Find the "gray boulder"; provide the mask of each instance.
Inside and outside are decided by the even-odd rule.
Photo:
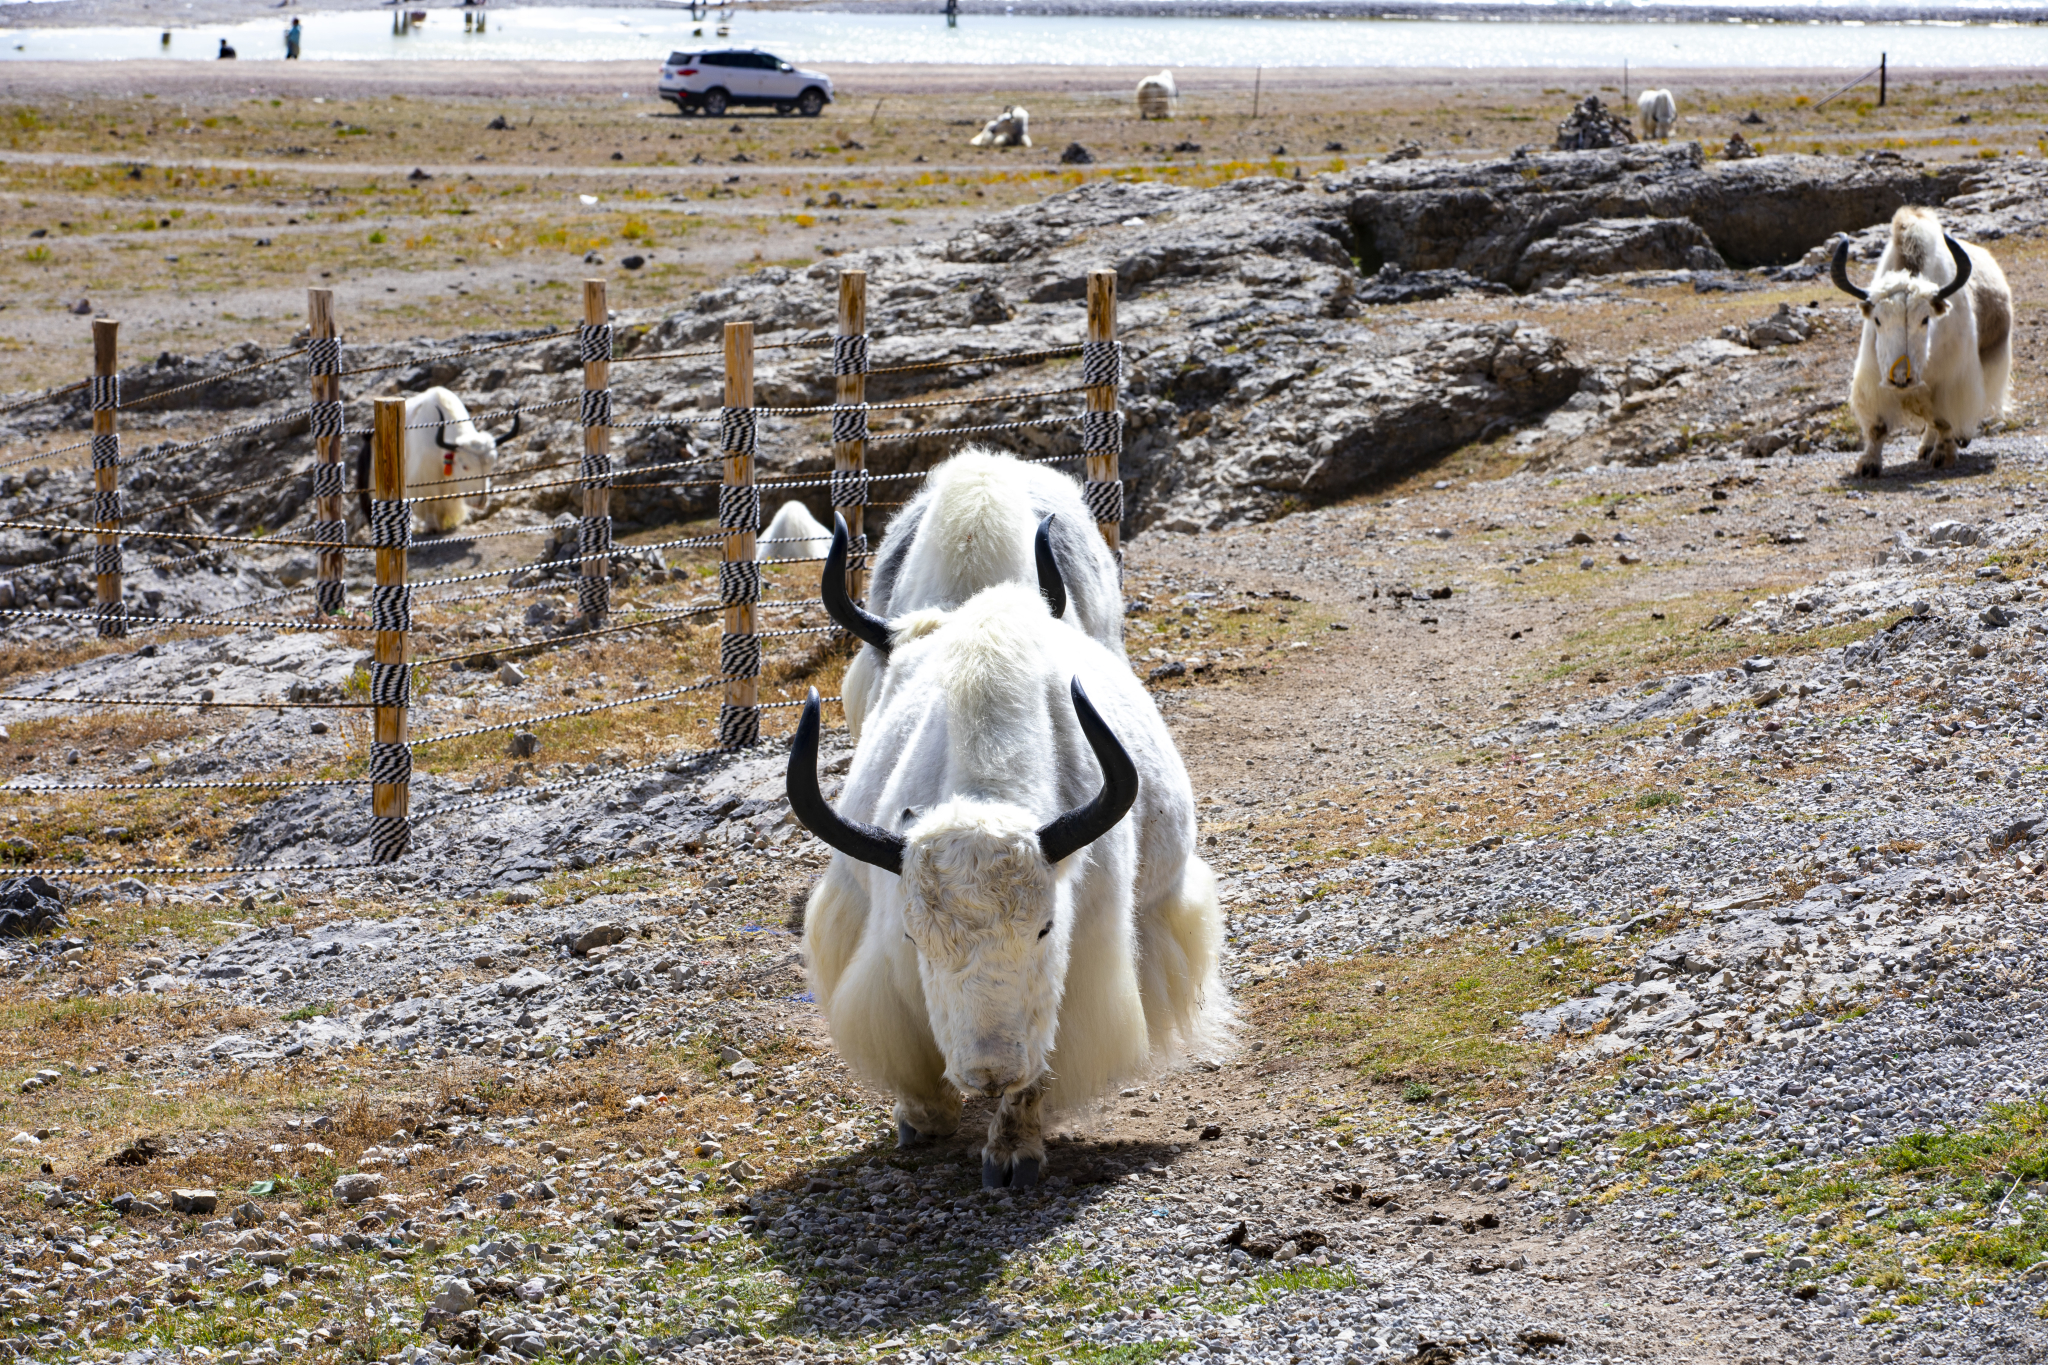
[[[1597,218],[1563,227],[1557,234],[1529,246],[1512,279],[1517,289],[1549,288],[1573,278],[1652,270],[1722,270],[1727,265],[1705,234],[1693,221],[1681,218]]]

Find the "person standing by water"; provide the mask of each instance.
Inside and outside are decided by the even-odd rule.
[[[300,58],[302,32],[300,20],[295,16],[285,34],[286,60],[296,60]]]
[[[217,60],[230,60],[238,58],[236,51],[226,39],[222,37],[217,55]]]

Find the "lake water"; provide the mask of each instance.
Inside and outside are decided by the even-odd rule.
[[[941,16],[780,11],[740,12],[729,19],[729,37],[716,36],[721,20],[692,21],[685,11],[643,9],[491,8],[481,33],[466,30],[462,10],[437,7],[422,23],[397,33],[391,10],[302,14],[305,60],[383,59],[636,60],[655,65],[671,49],[711,45],[760,46],[799,64],[876,62],[1251,67],[1621,67],[1870,67],[1886,51],[1894,68],[2048,66],[2048,25],[1667,23],[966,16],[950,30]],[[237,24],[172,29],[166,45],[158,27],[0,29],[0,57],[19,60],[213,59],[223,37],[247,60],[282,60],[284,22],[270,18]]]

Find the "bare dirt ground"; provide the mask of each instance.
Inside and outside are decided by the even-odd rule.
[[[9,1331],[22,1353],[64,1359],[177,1349],[187,1359],[444,1359],[484,1344],[521,1356],[1147,1363],[1163,1359],[1778,1361],[1893,1359],[1923,1351],[2038,1360],[2039,1338],[1974,1333],[1967,1317],[2040,1254],[1986,1277],[1878,1249],[1813,1295],[1789,1259],[1831,1242],[1820,1223],[1771,1235],[1769,1260],[1677,1241],[1683,1185],[1657,1150],[1775,1092],[1632,1130],[1616,1182],[1568,1208],[1540,1154],[1423,1186],[1414,1153],[1542,1126],[1630,1074],[1621,1061],[1560,1066],[1568,1041],[1497,1023],[1632,968],[1576,949],[1516,950],[1525,931],[1580,923],[1567,901],[1521,900],[1494,923],[1304,962],[1284,936],[1323,894],[1233,900],[1232,978],[1249,1018],[1244,1052],[1069,1118],[1044,1195],[991,1197],[975,1189],[972,1132],[932,1153],[893,1154],[882,1100],[843,1073],[806,1002],[787,923],[823,856],[799,836],[764,829],[732,843],[656,848],[489,894],[449,896],[428,882],[161,889],[75,908],[78,957],[10,957],[0,1060],[25,1079],[1,1097],[3,1218],[15,1269]],[[658,313],[734,270],[914,238],[1099,174],[1208,180],[1375,154],[1409,138],[1461,155],[1543,141],[1568,100],[1535,87],[1285,83],[1253,122],[1235,85],[1192,90],[1174,125],[1144,125],[1068,73],[983,91],[984,72],[896,79],[878,111],[850,98],[821,121],[681,120],[565,84],[515,105],[310,66],[286,76],[168,70],[145,95],[123,74],[10,68],[0,298],[14,389],[75,376],[82,297],[149,348],[290,336],[307,283],[335,283],[351,336],[562,322],[595,252],[624,311]],[[1202,800],[1206,853],[1228,879],[1315,878],[1377,858],[1443,870],[1489,839],[1553,846],[1662,830],[1673,809],[1744,816],[1781,781],[1852,781],[1859,760],[1813,748],[1769,766],[1701,750],[1680,779],[1647,727],[1556,737],[1543,753],[1483,742],[1489,731],[1649,678],[1732,669],[1767,646],[1789,664],[1877,634],[1877,618],[1763,642],[1722,619],[1871,559],[1898,532],[2040,508],[2044,470],[2018,444],[1867,485],[1844,481],[1849,454],[1615,466],[1595,480],[1544,475],[1655,446],[1709,403],[1692,391],[1602,428],[1598,453],[1568,439],[1482,445],[1332,509],[1206,535],[1145,535],[1129,546],[1130,655],[1155,683]],[[1670,287],[1570,304],[1464,298],[1438,307],[1449,316],[1531,316],[1591,357],[1681,345],[1790,300],[1821,299],[1828,326],[1733,380],[1788,408],[1844,392],[1854,319],[1815,285],[1725,297]],[[1769,142],[1957,156],[2030,149],[2042,110],[2035,86],[1896,87],[1889,111],[1800,108],[1791,83],[1680,88],[1691,135],[1718,140],[1756,106]],[[459,1045],[370,1038],[365,1016],[481,990],[529,965],[611,992],[544,1053],[509,1019]],[[132,987],[258,937],[289,947],[392,923],[403,928],[250,989]],[[556,695],[707,666],[710,631],[688,645],[563,652],[536,675]],[[74,745],[129,755],[193,740],[182,725],[98,716],[15,728],[10,761],[41,762]],[[2008,440],[2037,435],[2043,246],[2003,243],[2024,337]],[[10,816],[11,838],[141,841],[172,835],[87,799]],[[1845,1167],[1823,1194],[1759,1184],[1750,1210],[1858,1227],[1874,1176]],[[960,144],[999,97],[1031,99],[1040,148],[971,161]],[[565,737],[551,760],[606,763],[679,734],[663,722]],[[2041,1134],[1967,1158],[2023,1202],[2041,1190]],[[1638,1091],[1688,1086],[1675,1045],[1635,1058]],[[347,1018],[355,1031],[299,1050],[227,1046]],[[1815,702],[1801,723],[1874,715],[1892,702],[1846,691]],[[571,953],[554,932],[632,919],[640,936]],[[843,658],[821,651],[774,681],[830,687]],[[182,1214],[158,1197],[188,1186],[217,1190],[218,1209]],[[220,805],[175,836],[231,837]],[[499,762],[495,739],[448,764],[459,775]],[[376,1195],[349,1203],[339,1177],[376,1172]],[[1092,168],[1052,163],[1072,139],[1096,152]],[[117,1217],[117,1192],[161,1207]],[[1692,898],[1654,898],[1684,923]]]

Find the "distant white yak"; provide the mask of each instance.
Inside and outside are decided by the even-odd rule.
[[[414,503],[414,514],[425,528],[445,533],[464,525],[473,509],[480,515],[488,511],[499,439],[475,426],[463,401],[448,389],[437,386],[406,398],[404,424],[405,496],[432,500]],[[362,515],[369,518],[371,437],[365,436],[357,462]],[[522,418],[515,413],[512,427],[502,439],[511,440],[522,430]]]
[[[1136,88],[1136,100],[1141,119],[1171,119],[1177,97],[1177,87],[1171,70],[1164,70],[1140,80]]]
[[[810,984],[840,1052],[857,1072],[894,1093],[899,1146],[958,1131],[964,1094],[996,1100],[981,1158],[985,1187],[1035,1185],[1045,1161],[1042,1110],[1080,1106],[1186,1056],[1222,1045],[1232,1014],[1218,968],[1223,919],[1212,872],[1196,854],[1192,785],[1158,709],[1123,658],[1053,618],[1039,590],[1007,582],[977,595],[954,612],[923,611],[897,631],[895,654],[834,810],[818,789],[819,701],[812,691],[790,751],[786,787],[793,814],[836,852],[807,902],[803,946]]]
[[[970,145],[977,147],[1032,147],[1032,142],[1029,133],[1028,112],[1024,107],[1012,105],[1005,108],[1002,114],[988,122],[981,131],[970,140]]]
[[[1677,112],[1674,98],[1667,89],[1644,90],[1638,98],[1638,109],[1645,139],[1668,139],[1675,125]]]
[[[1890,433],[1911,426],[1922,431],[1918,457],[1939,469],[1954,463],[1958,447],[1967,446],[1985,420],[1999,416],[2006,402],[2011,367],[2012,295],[1999,264],[1983,247],[1961,243],[1944,232],[1933,210],[1904,206],[1892,218],[1890,239],[1867,289],[1856,286],[1847,274],[1848,239],[1839,240],[1832,262],[1833,283],[1859,301],[1864,320],[1849,406],[1867,442],[1855,473],[1869,477],[1881,476],[1884,440]]]
[[[757,539],[756,560],[806,559],[823,560],[832,545],[831,533],[815,519],[801,502],[790,500],[781,505],[766,530]]]
[[[847,670],[841,690],[849,731],[856,740],[888,662],[889,631],[896,619],[925,608],[954,609],[977,593],[1002,582],[1049,584],[1056,576],[1062,583],[1062,600],[1054,611],[1120,657],[1123,653],[1123,601],[1117,564],[1097,531],[1078,484],[1057,470],[971,446],[935,468],[917,495],[892,520],[874,556],[865,613],[848,603],[843,579],[829,562],[820,588],[840,623],[867,643]]]

